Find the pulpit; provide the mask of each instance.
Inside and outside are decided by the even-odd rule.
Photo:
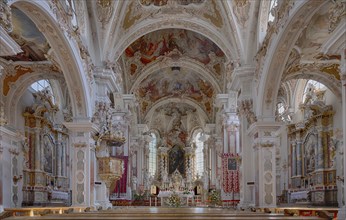
[[[97,159],[98,161],[98,173],[101,180],[104,181],[107,187],[108,194],[109,196],[109,188],[113,182],[114,183],[120,179],[123,173],[123,160],[117,158],[107,157],[102,157]]]

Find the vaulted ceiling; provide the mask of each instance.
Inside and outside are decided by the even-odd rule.
[[[151,117],[156,117],[160,108],[172,108],[171,102],[177,108],[182,105],[187,109],[194,109],[206,123],[216,123],[216,113],[220,110],[216,105],[216,94],[228,93],[228,86],[232,80],[233,69],[238,65],[256,67],[256,55],[265,36],[274,37],[273,32],[266,35],[267,25],[270,31],[275,32],[269,27],[276,27],[275,22],[268,26],[269,1],[236,0],[232,1],[206,0],[138,0],[116,1],[112,0],[80,1],[67,1],[67,5],[73,3],[73,12],[67,15],[76,20],[69,33],[80,35],[81,42],[77,42],[91,59],[95,67],[116,66],[114,73],[121,83],[119,91],[126,94],[134,94],[138,101],[138,110],[139,122],[151,121]],[[329,2],[315,12],[313,18],[295,40],[295,45],[288,60],[282,77],[282,81],[303,77],[311,78],[316,77],[331,86],[340,83],[340,78],[337,73],[341,56],[321,55],[339,22],[332,19],[342,6]],[[9,61],[50,61],[54,62],[54,54],[42,33],[25,14],[18,10],[14,4],[12,11],[13,30],[10,35],[21,47],[23,53],[10,57],[2,57]],[[61,1],[51,1],[49,6],[53,7]],[[62,31],[67,31],[61,24]]]
[[[100,18],[97,27],[103,26],[115,38],[104,37],[106,44],[104,48],[106,56],[104,59],[109,60],[115,59],[121,67],[122,73],[123,88],[125,93],[133,93],[139,102],[138,113],[141,121],[152,121],[158,114],[151,114],[163,106],[170,107],[164,103],[168,101],[178,106],[181,104],[188,105],[200,114],[205,122],[214,122],[217,109],[215,103],[216,94],[225,93],[230,77],[229,73],[233,62],[240,59],[241,47],[237,42],[236,22],[231,18],[231,6],[229,1],[183,0],[174,1],[168,0],[135,0],[131,1],[116,2],[115,13],[119,12],[119,16],[109,18],[110,22],[102,22]]]

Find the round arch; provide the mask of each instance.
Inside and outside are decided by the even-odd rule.
[[[264,60],[269,61],[263,63],[260,69],[261,72],[258,87],[258,99],[256,103],[256,115],[264,119],[275,120],[275,112],[277,96],[277,93],[281,84],[281,79],[285,66],[284,64],[286,63],[290,53],[295,43],[303,29],[302,27],[306,26],[310,21],[313,15],[327,2],[319,0],[311,1],[306,2],[300,1],[296,3],[290,12],[291,17],[279,31],[277,35],[270,44],[267,50]]]
[[[83,68],[83,64],[79,54],[79,49],[77,45],[62,32],[57,21],[56,17],[53,13],[47,1],[41,1],[37,0],[33,1],[27,0],[15,0],[9,3],[15,6],[22,11],[29,17],[42,33],[45,37],[56,54],[58,61],[61,65],[61,68],[66,81],[70,96],[72,107],[74,117],[83,118],[90,118],[92,115],[92,102],[91,95],[92,93],[87,76],[84,72]]]
[[[17,107],[20,100],[20,99],[25,92],[31,84],[41,79],[55,80],[59,80],[63,78],[62,74],[58,72],[38,72],[36,71],[29,74],[26,74],[19,78],[16,82],[16,86],[15,88],[11,88],[9,93],[6,98],[8,100],[5,107],[7,114],[9,122],[9,124],[14,125],[17,123],[16,118],[18,108]]]
[[[341,99],[342,95],[341,86],[341,82],[340,82],[333,78],[329,76],[327,76],[327,74],[320,71],[314,71],[310,73],[296,72],[294,73],[289,75],[286,79],[286,80],[297,79],[303,79],[310,80],[308,79],[314,80],[323,84],[329,89],[332,91],[334,95]]]

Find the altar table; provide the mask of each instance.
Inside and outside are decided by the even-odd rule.
[[[194,193],[193,191],[189,191],[189,194],[184,194],[184,192],[180,191],[178,192],[174,192],[180,197],[181,202],[184,202],[186,199],[186,206],[189,206],[189,200],[191,197],[192,201],[192,205],[194,205]],[[161,206],[165,206],[165,200],[166,200],[174,193],[173,191],[160,191],[160,193],[158,195],[161,201]]]
[[[300,191],[296,192],[291,192],[290,197],[291,200],[299,200],[306,199],[307,201],[308,197],[308,192],[310,191]]]

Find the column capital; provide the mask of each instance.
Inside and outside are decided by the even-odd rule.
[[[241,89],[241,88],[245,82],[252,82],[255,71],[255,67],[251,66],[239,66],[234,69],[232,76],[232,80],[229,89],[237,91]]]
[[[224,112],[231,113],[236,113],[237,103],[237,91],[230,91],[226,94],[217,94],[216,97],[216,104],[219,108],[224,110]]]
[[[260,137],[271,137],[271,136],[275,137],[276,135],[276,131],[278,131],[281,127],[285,125],[283,122],[266,122],[262,121],[260,122],[256,122],[251,125],[248,130],[248,135],[255,135],[257,132],[259,138]]]
[[[71,131],[74,132],[90,132],[95,133],[99,131],[99,130],[98,126],[91,122],[87,121],[82,121],[80,122],[67,122],[63,123],[66,128]]]

